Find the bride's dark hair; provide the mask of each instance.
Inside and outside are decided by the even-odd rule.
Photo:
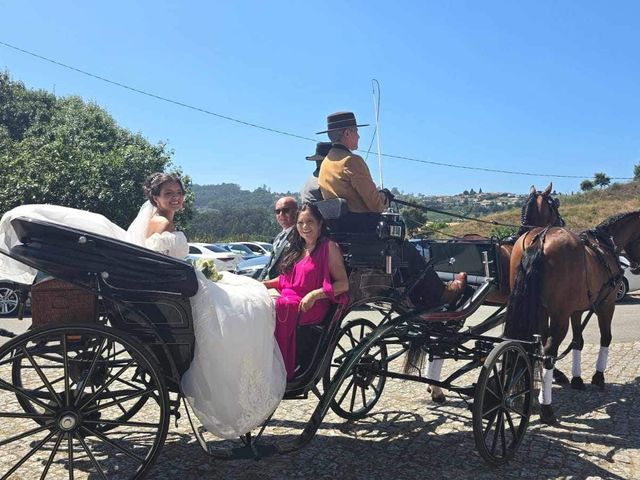
[[[183,193],[185,190],[183,184],[179,175],[172,173],[155,172],[147,177],[143,185],[143,190],[145,198],[149,200],[152,205],[157,206],[152,197],[160,195],[160,191],[163,184],[170,181],[174,181],[178,183]]]
[[[297,229],[297,221],[301,213],[305,212],[309,212],[315,220],[321,224],[320,233],[313,251],[309,252],[311,254],[328,234],[327,228],[323,218],[319,210],[315,204],[311,203],[306,203],[298,210],[292,231],[289,236],[289,244],[283,254],[283,258],[279,266],[280,273],[285,273],[289,272],[300,258],[304,250],[305,245],[305,241],[300,235]]]

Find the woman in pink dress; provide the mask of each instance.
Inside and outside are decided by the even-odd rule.
[[[312,325],[322,322],[332,303],[347,303],[348,280],[340,248],[335,242],[328,240],[326,228],[321,215],[316,206],[312,204],[306,204],[298,211],[296,226],[290,237],[290,244],[280,263],[281,274],[275,279],[264,281],[265,287],[277,289],[280,295],[276,300],[276,321],[275,336],[285,362],[288,381],[294,377],[296,354],[296,325]]]

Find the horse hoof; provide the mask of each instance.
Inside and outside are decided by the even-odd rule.
[[[566,385],[570,383],[570,382],[567,376],[561,371],[556,368],[553,371],[553,377],[554,383],[561,385]]]
[[[540,422],[547,425],[556,425],[559,423],[554,413],[551,405],[540,405]]]
[[[597,387],[601,390],[604,390],[605,385],[605,381],[603,372],[596,371],[591,380],[591,383]]]
[[[438,404],[442,404],[446,403],[446,398],[445,394],[441,391],[436,393],[437,392],[432,391],[431,387],[426,388],[431,394],[431,398],[433,402]]]
[[[584,390],[585,386],[583,379],[580,377],[573,377],[571,380],[571,388],[578,390]]]

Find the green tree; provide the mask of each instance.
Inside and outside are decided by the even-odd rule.
[[[170,158],[172,153],[161,143],[154,146],[141,136],[118,126],[113,118],[96,104],[88,103],[77,97],[59,98],[47,92],[29,90],[20,82],[11,80],[8,73],[0,73],[0,197],[0,214],[18,205],[30,203],[49,203],[83,209],[102,214],[124,228],[134,218],[143,199],[141,185],[147,175],[155,171],[167,171],[172,169]],[[188,208],[180,217],[183,223],[190,217],[192,197],[188,197]]]
[[[636,164],[634,167],[634,172],[633,170],[634,176],[634,180],[640,180],[640,164]]]
[[[603,188],[610,184],[611,180],[604,172],[599,172],[594,174],[594,184],[598,186],[602,189]]]
[[[595,185],[594,184],[591,180],[587,179],[581,182],[580,187],[582,191],[588,191],[593,189]]]

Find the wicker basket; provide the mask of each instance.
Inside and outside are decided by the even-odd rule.
[[[58,279],[49,279],[33,285],[31,289],[32,303],[32,325],[35,327],[59,323],[94,323],[97,319],[97,296],[90,292]]]

